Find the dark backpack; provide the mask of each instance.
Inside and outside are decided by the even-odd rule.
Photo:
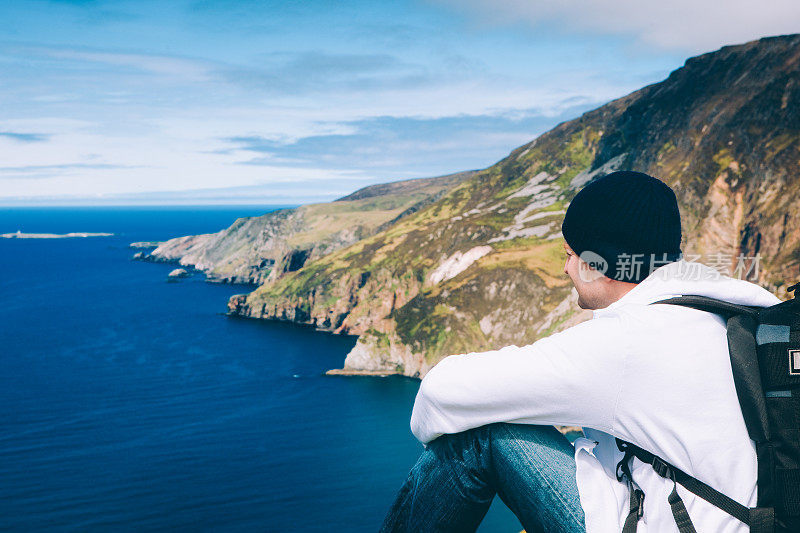
[[[758,467],[757,490],[757,507],[748,508],[680,470],[649,452],[630,443],[617,439],[617,446],[626,454],[616,468],[619,481],[626,478],[630,489],[630,511],[623,528],[623,533],[634,533],[643,511],[644,494],[631,477],[629,462],[633,456],[651,465],[657,474],[674,482],[673,490],[668,499],[680,533],[696,533],[683,502],[675,489],[678,484],[748,525],[753,533],[779,533],[800,532],[800,297],[800,282],[787,289],[794,292],[794,298],[769,307],[744,306],[702,296],[682,296],[653,303],[681,305],[721,315],[727,320],[727,335],[733,375],[737,394],[749,436],[756,444]]]

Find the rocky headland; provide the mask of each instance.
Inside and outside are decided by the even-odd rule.
[[[161,244],[147,256],[152,260],[172,261],[204,271],[211,280],[256,283],[257,290],[230,298],[229,313],[259,319],[288,320],[333,332],[360,336],[338,373],[382,375],[396,373],[419,378],[446,355],[529,343],[587,318],[589,313],[580,310],[563,266],[561,219],[573,195],[589,181],[617,169],[634,169],[660,177],[676,191],[681,208],[685,254],[726,272],[733,272],[740,257],[755,258],[746,275],[781,296],[798,276],[800,252],[800,34],[763,39],[691,58],[665,79],[563,123],[521,147],[487,169],[450,176],[371,186],[335,202],[309,205],[236,221],[231,227],[214,234],[182,237]]]
[[[420,210],[439,199],[453,186],[472,176],[475,172],[461,172],[456,174],[434,178],[408,180],[366,187],[333,202],[305,205],[295,208],[277,210],[258,217],[237,219],[232,226],[216,233],[175,238],[161,243],[135,243],[131,245],[157,244],[155,248],[140,258],[147,261],[168,262],[191,267],[205,273],[209,281],[256,284],[275,281],[284,275],[299,270],[306,264],[337,250],[351,245],[390,226],[398,220]]]

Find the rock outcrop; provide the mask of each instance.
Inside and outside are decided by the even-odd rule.
[[[177,268],[169,272],[168,277],[168,281],[176,281],[180,279],[189,277],[192,275],[185,269],[181,268]]]
[[[129,244],[129,248],[140,249],[149,249],[158,247],[162,243],[158,241],[141,241],[139,242],[134,242]]]

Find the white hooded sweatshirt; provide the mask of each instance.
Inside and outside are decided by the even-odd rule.
[[[671,305],[647,305],[655,301],[682,295],[704,295],[746,305],[770,306],[781,300],[753,283],[724,276],[708,266],[683,260],[662,266],[617,301],[593,313],[593,319],[523,347],[511,346],[488,352],[453,355],[441,360],[422,380],[411,417],[411,432],[424,444],[438,437],[495,422],[583,426],[585,437],[576,441],[577,482],[588,533],[620,533],[630,507],[627,484],[616,480],[615,469],[621,458],[614,437],[635,443],[746,506],[756,505],[757,466],[754,443],[749,439],[737,399],[731,369],[724,320],[712,313]],[[678,532],[667,499],[673,484],[656,474],[651,466],[633,459],[632,476],[646,495],[638,532]],[[679,486],[678,491],[698,532],[747,532],[747,526]]]

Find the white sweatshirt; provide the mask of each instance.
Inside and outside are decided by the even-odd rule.
[[[424,444],[445,433],[453,433],[495,422],[583,426],[585,437],[576,441],[577,482],[588,533],[620,532],[630,506],[627,485],[616,480],[615,469],[622,456],[613,437],[624,439],[652,452],[746,506],[755,506],[757,470],[754,444],[748,436],[735,392],[723,319],[713,314],[679,306],[647,304],[674,296],[694,294],[713,297],[740,304],[765,306],[780,303],[777,297],[753,283],[719,275],[714,269],[695,262],[678,261],[661,267],[617,301],[593,314],[593,319],[523,347],[511,346],[488,352],[453,355],[441,360],[422,380],[411,417],[411,432]],[[650,466],[633,459],[632,475],[646,495],[639,532],[678,532],[667,499],[673,483],[658,476]],[[747,532],[747,526],[679,486],[678,490],[698,532]]]

